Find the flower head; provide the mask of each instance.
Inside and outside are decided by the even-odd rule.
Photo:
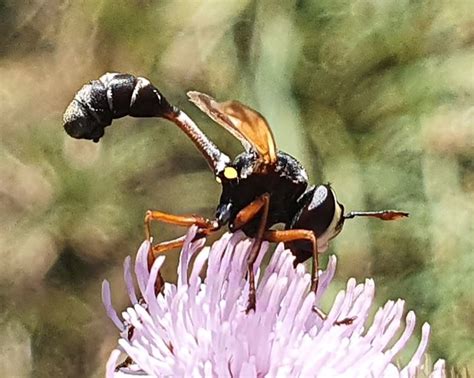
[[[265,376],[318,377],[415,376],[423,366],[430,328],[428,324],[423,324],[421,340],[410,361],[402,368],[394,364],[398,353],[405,347],[415,328],[415,316],[412,311],[407,314],[401,336],[396,337],[402,326],[404,301],[388,301],[383,308],[378,309],[371,324],[366,324],[374,296],[374,282],[370,279],[358,285],[353,278],[348,281],[346,289],[338,294],[329,313],[324,320],[313,311],[333,278],[336,266],[336,257],[331,257],[326,271],[320,273],[318,295],[310,292],[310,276],[302,265],[293,268],[293,255],[281,245],[276,248],[266,269],[260,268],[260,262],[268,247],[264,243],[256,265],[256,275],[262,275],[257,286],[257,307],[255,312],[245,313],[248,297],[248,283],[246,279],[246,259],[252,242],[239,233],[225,235],[210,247],[203,247],[204,240],[192,242],[196,229],[191,227],[180,256],[177,285],[166,283],[162,293],[155,295],[155,281],[165,258],[160,255],[149,272],[147,264],[148,242],[143,243],[136,256],[135,271],[139,292],[138,297],[133,286],[131,261],[128,257],[124,262],[125,279],[132,306],[123,311],[121,320],[112,306],[109,284],[105,280],[103,286],[103,300],[108,314],[120,331],[119,347],[112,352],[107,365],[107,377],[141,374],[148,376],[176,376],[261,377]],[[444,360],[438,360],[429,376],[444,377]],[[355,320],[350,324],[337,325],[336,320],[352,316]],[[123,353],[129,356],[129,362],[120,368],[116,368]],[[200,274],[207,261],[207,277],[202,281]]]

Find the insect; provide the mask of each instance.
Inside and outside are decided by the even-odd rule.
[[[69,136],[97,141],[104,135],[104,130],[115,119],[126,116],[139,117],[157,117],[169,120],[181,129],[195,145],[206,160],[217,181],[222,185],[222,193],[213,218],[173,215],[158,211],[148,211],[145,216],[145,230],[147,238],[151,238],[150,226],[153,220],[183,226],[197,225],[199,230],[196,238],[203,237],[227,225],[231,233],[241,229],[247,236],[255,239],[247,261],[249,285],[248,312],[256,308],[255,280],[253,267],[263,241],[284,242],[295,256],[295,265],[313,258],[311,289],[316,292],[318,285],[319,254],[327,249],[330,241],[340,233],[346,220],[361,216],[372,217],[384,220],[394,220],[409,216],[406,212],[391,210],[344,213],[344,206],[338,201],[334,190],[329,184],[309,185],[306,171],[294,157],[277,149],[271,129],[262,115],[237,101],[218,102],[208,95],[194,91],[188,92],[189,100],[242,143],[245,151],[232,160],[217,148],[198,127],[187,114],[167,101],[157,88],[144,78],[122,73],[109,73],[83,86],[76,94],[64,114],[64,127]],[[159,243],[151,247],[148,258],[150,268],[157,255],[170,249],[182,246],[185,236],[172,240]],[[284,230],[271,229],[278,223],[284,223]],[[162,284],[161,277],[157,285],[158,291]]]

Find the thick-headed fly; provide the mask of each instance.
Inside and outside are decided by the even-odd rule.
[[[213,120],[228,131],[241,142],[245,150],[233,160],[219,150],[184,112],[169,103],[156,87],[145,78],[119,73],[109,73],[83,86],[77,93],[64,113],[64,128],[69,135],[75,138],[90,139],[97,143],[104,134],[104,128],[112,124],[112,120],[126,116],[139,117],[158,117],[167,119],[184,131],[205,158],[216,179],[222,186],[222,193],[213,219],[196,216],[179,216],[156,211],[147,211],[145,218],[146,237],[151,238],[150,225],[153,220],[183,226],[198,225],[198,237],[202,237],[218,230],[227,224],[231,232],[242,230],[247,236],[255,239],[248,259],[249,295],[247,312],[256,308],[255,279],[253,269],[262,241],[283,242],[295,255],[295,265],[313,258],[312,281],[312,290],[316,291],[318,286],[318,254],[327,250],[329,241],[339,234],[346,220],[359,216],[367,216],[385,220],[393,220],[408,216],[406,212],[388,210],[369,212],[352,212],[344,215],[344,207],[337,199],[333,188],[329,185],[309,185],[306,171],[294,157],[277,149],[271,129],[262,115],[237,101],[218,102],[208,95],[193,91],[188,93],[190,100]],[[149,253],[150,267],[158,254],[169,249],[183,246],[184,236],[177,239],[153,245]],[[285,230],[272,230],[271,227],[279,223],[285,224]],[[160,290],[161,280],[156,286]]]

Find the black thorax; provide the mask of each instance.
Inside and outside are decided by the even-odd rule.
[[[298,210],[298,199],[305,191],[307,187],[307,174],[299,162],[291,156],[279,150],[277,163],[271,170],[264,173],[257,173],[255,165],[257,158],[253,152],[248,152],[238,155],[232,164],[238,173],[238,178],[231,180],[222,179],[223,189],[218,207],[216,211],[216,217],[223,224],[228,222],[230,231],[234,230],[233,222],[238,212],[264,193],[270,193],[270,207],[266,229],[277,223],[289,224]],[[244,226],[243,231],[249,236],[254,236],[259,222],[258,217]]]

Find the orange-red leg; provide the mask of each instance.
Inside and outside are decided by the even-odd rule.
[[[264,240],[272,242],[289,242],[299,240],[307,240],[312,243],[313,257],[313,265],[311,275],[311,290],[316,294],[318,288],[319,278],[318,274],[319,264],[319,256],[317,246],[317,238],[312,230],[296,229],[294,230],[284,230],[280,231],[274,230],[269,230],[264,233]],[[344,318],[343,320],[334,322],[335,325],[351,325],[355,319],[355,317],[350,318]],[[324,320],[328,317],[324,312],[315,306],[313,311]]]
[[[247,313],[251,310],[255,310],[256,306],[256,296],[255,277],[253,267],[259,253],[263,239],[263,237],[266,227],[268,215],[270,199],[269,193],[265,193],[259,197],[244,208],[238,213],[234,221],[234,229],[239,229],[252,220],[258,215],[261,214],[259,221],[259,225],[255,236],[255,240],[251,250],[247,261],[247,265],[249,281],[249,297],[246,312]]]
[[[306,240],[310,242],[312,246],[313,264],[311,275],[311,291],[317,292],[319,278],[317,273],[319,268],[319,256],[317,246],[317,240],[316,236],[313,231],[309,230],[299,229],[294,229],[290,230],[269,230],[264,233],[264,239],[271,242],[288,242],[300,240]]]
[[[186,227],[194,225],[199,226],[198,236],[204,236],[219,229],[220,227],[217,221],[198,216],[182,216],[164,213],[164,212],[148,210],[146,213],[144,221],[145,225],[145,234],[147,239],[151,241],[151,222],[156,221]],[[150,247],[148,254],[148,266],[150,270],[158,254],[169,251],[171,249],[180,247],[184,244],[185,236],[173,240],[162,242]],[[157,281],[155,286],[155,290],[157,293],[161,291],[164,281],[160,273],[158,273]]]
[[[165,223],[172,224],[180,226],[189,227],[195,225],[203,229],[216,230],[220,227],[216,220],[210,220],[206,218],[194,215],[190,216],[183,216],[170,214],[158,211],[147,210],[144,221],[145,225],[145,233],[148,240],[151,238],[151,223],[154,221],[159,221]]]
[[[156,260],[156,258],[159,254],[167,252],[172,249],[179,248],[183,246],[186,237],[182,236],[175,239],[167,241],[161,242],[158,244],[153,246],[152,249],[153,256]]]

